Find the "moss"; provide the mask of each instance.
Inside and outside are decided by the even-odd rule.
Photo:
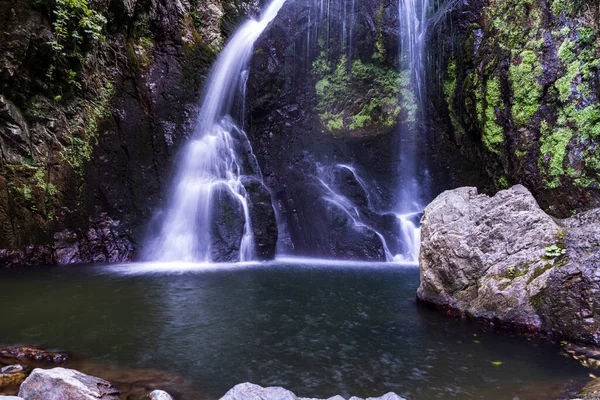
[[[544,273],[553,267],[553,265],[549,263],[547,263],[537,267],[534,270],[533,274],[528,278],[527,283],[527,284],[531,284],[532,282]]]
[[[102,120],[110,115],[110,103],[114,95],[114,85],[108,81],[105,85],[99,98],[87,106],[86,114],[87,114],[85,127],[79,127],[78,134],[73,136],[71,146],[64,154],[64,158],[71,168],[76,172],[78,176],[83,177],[85,163],[91,160],[92,151],[97,138],[99,125]]]
[[[347,69],[348,62],[346,57],[342,56],[335,65],[324,60],[325,52],[313,63],[313,73],[319,77],[315,84],[315,89],[318,101],[316,109],[323,124],[330,132],[335,133],[363,131],[377,132],[388,129],[396,124],[403,110],[405,120],[413,119],[416,112],[416,102],[407,89],[409,84],[409,77],[392,69],[356,60],[352,64],[349,73]]]
[[[557,188],[560,184],[560,178],[565,174],[564,163],[565,158],[568,152],[567,146],[573,137],[573,132],[569,129],[562,128],[552,130],[547,122],[543,121],[541,125],[540,150],[540,157],[538,163],[539,168],[543,173],[545,186],[550,189]]]
[[[484,144],[492,153],[500,153],[498,145],[504,142],[504,129],[496,122],[496,110],[500,110],[504,108],[501,102],[500,87],[499,77],[494,77],[487,81],[485,92],[485,108],[482,118],[484,122],[483,129],[483,140]]]
[[[39,167],[33,177],[33,180],[36,186],[44,193],[50,196],[53,196],[57,194],[57,190],[55,186],[51,183],[47,181],[48,172],[43,169]]]
[[[506,279],[513,280],[520,277],[524,276],[528,274],[530,268],[530,264],[525,263],[514,266],[509,266],[503,273],[498,276],[499,279]]]
[[[504,189],[506,189],[510,187],[510,184],[508,178],[504,175],[502,175],[498,180],[498,186]]]
[[[535,309],[539,309],[543,304],[544,297],[544,293],[542,290],[535,295],[530,297],[530,303],[534,308]]]
[[[529,50],[525,50],[519,54],[515,54],[509,70],[509,79],[511,83],[513,95],[512,115],[517,127],[526,125],[538,110],[540,101],[543,94],[541,85],[538,81],[543,72],[535,51]]]

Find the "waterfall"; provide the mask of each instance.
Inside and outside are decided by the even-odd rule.
[[[221,206],[228,201],[232,209],[238,209],[244,220],[243,234],[239,248],[239,262],[254,259],[255,247],[251,224],[248,197],[241,180],[246,176],[262,178],[247,137],[231,116],[234,108],[243,110],[247,75],[247,67],[255,42],[281,8],[285,0],[273,0],[258,20],[248,20],[236,32],[220,54],[209,76],[193,134],[182,150],[166,210],[161,218],[162,224],[157,234],[146,245],[144,257],[149,261],[214,262],[212,251],[212,221],[216,206]]]
[[[369,189],[357,173],[353,166],[342,164],[335,164],[331,167],[326,167],[322,165],[317,165],[317,179],[324,189],[322,198],[326,201],[346,214],[352,222],[355,229],[371,231],[379,238],[385,255],[386,261],[393,261],[394,257],[389,249],[387,242],[383,234],[366,222],[357,205],[346,196],[341,193],[331,182],[334,178],[330,177],[335,169],[343,169],[350,172],[363,191],[366,197],[367,209],[374,212]]]
[[[426,27],[427,29],[427,13],[430,0],[400,0],[399,7],[401,43],[400,62],[401,69],[410,73],[413,89],[418,105],[418,120],[411,126],[400,131],[400,169],[399,174],[401,178],[399,196],[397,216],[400,224],[400,234],[405,246],[405,253],[395,257],[396,260],[406,262],[418,262],[420,239],[420,231],[418,222],[414,216],[420,213],[423,207],[421,195],[423,182],[420,182],[417,154],[419,147],[419,140],[424,122],[424,77],[425,65],[424,60]]]

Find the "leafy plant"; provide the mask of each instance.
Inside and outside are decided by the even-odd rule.
[[[90,40],[101,41],[105,39],[102,32],[107,21],[105,17],[100,13],[89,8],[86,0],[56,0],[55,8],[53,12],[56,18],[53,24],[53,32],[56,40],[50,43],[54,49],[66,56],[80,56],[78,51]]]
[[[545,256],[548,258],[556,258],[566,254],[566,249],[558,246],[556,243],[552,245],[545,248],[546,252]]]

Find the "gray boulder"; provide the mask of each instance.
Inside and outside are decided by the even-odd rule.
[[[269,387],[265,388],[251,383],[243,383],[237,385],[223,396],[220,400],[324,400],[326,399],[306,398],[298,398],[295,394],[290,391],[280,387]],[[381,397],[365,399],[368,400],[406,400],[393,393],[389,393]],[[346,400],[342,397],[338,395],[325,400]],[[353,397],[349,400],[364,400],[357,397]]]
[[[47,370],[36,368],[20,387],[19,396],[28,400],[119,400],[119,391],[108,382],[98,378],[86,375],[78,371],[59,367]]]
[[[153,390],[147,397],[148,400],[173,400],[173,399],[167,392],[160,390]]]
[[[600,305],[600,254],[597,247],[600,242],[600,212],[594,211],[564,220],[556,220],[543,212],[529,191],[520,184],[491,197],[478,194],[476,188],[462,188],[442,193],[426,208],[422,221],[422,241],[420,257],[421,283],[417,295],[420,300],[459,314],[491,321],[534,332],[546,332],[558,338],[581,343],[599,344],[598,326]]]

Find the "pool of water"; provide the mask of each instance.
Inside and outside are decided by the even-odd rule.
[[[283,386],[302,396],[326,397],[335,395],[368,397],[394,391],[408,399],[555,399],[565,386],[578,384],[587,378],[587,371],[576,362],[560,355],[557,348],[545,342],[483,329],[480,325],[450,318],[415,304],[415,294],[420,280],[417,267],[388,264],[312,263],[296,260],[257,265],[213,267],[165,265],[145,265],[35,268],[0,271],[0,345],[33,344],[70,351],[97,365],[114,365],[130,370],[161,370],[182,378],[189,384],[184,388],[177,381],[162,383],[183,399],[217,399],[235,384],[248,381],[265,386]]]

